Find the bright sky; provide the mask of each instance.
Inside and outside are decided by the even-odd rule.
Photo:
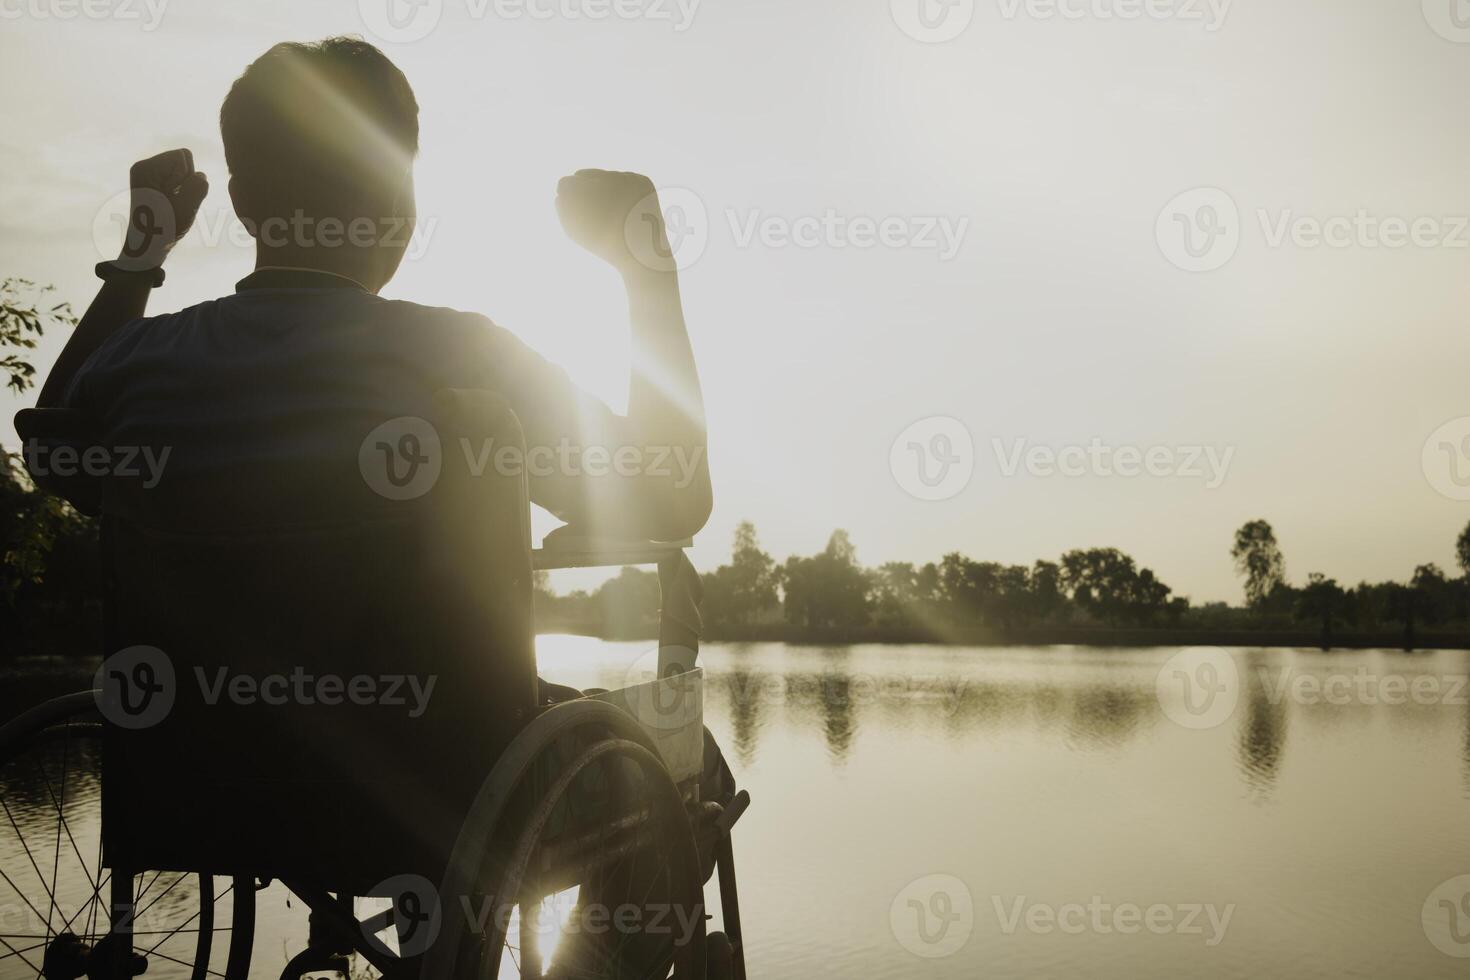
[[[1432,432],[1470,414],[1470,229],[1470,133],[1462,97],[1470,80],[1470,18],[1451,19],[1453,0],[1383,3],[1330,0],[1061,0],[1062,15],[1044,0],[922,0],[935,31],[959,36],[933,44],[908,0],[460,0],[399,1],[400,24],[421,39],[390,44],[383,0],[240,2],[234,0],[0,0],[0,86],[7,95],[0,158],[0,273],[54,282],[81,310],[93,294],[94,224],[112,257],[117,235],[106,214],[134,159],[186,145],[215,186],[199,226],[176,252],[151,309],[164,312],[227,292],[250,268],[250,250],[233,244],[216,111],[232,79],[272,42],[358,32],[380,43],[411,79],[423,111],[418,183],[423,245],[385,294],[487,313],[616,405],[625,397],[628,350],[623,299],[613,274],[564,239],[551,206],[557,177],[586,166],[641,170],[705,209],[707,246],[683,274],[687,313],[708,399],[717,508],[694,557],[705,568],[724,560],[734,524],[751,518],[776,556],[817,551],[835,526],[849,528],[864,562],[933,560],[947,551],[1024,564],[1074,547],[1117,545],[1198,601],[1239,596],[1228,554],[1233,529],[1256,516],[1274,523],[1295,581],[1318,569],[1346,581],[1406,576],[1422,561],[1452,565],[1452,540],[1470,517],[1450,464],[1470,466],[1470,425],[1447,430],[1464,458],[1421,454]],[[894,475],[889,450],[910,425],[938,415],[958,420],[971,438],[973,478],[938,501],[917,500]],[[1025,451],[1093,445],[1163,449],[1151,475],[1052,474]],[[1195,263],[1166,204],[1196,187],[1224,191],[1182,199],[1198,236],[1217,224],[1227,232]],[[1312,243],[1310,223],[1359,216],[1340,247]],[[1421,220],[1415,240],[1392,249],[1393,223]],[[945,450],[935,422],[903,441]],[[598,7],[643,15],[592,19]],[[863,226],[888,220],[885,244]]]

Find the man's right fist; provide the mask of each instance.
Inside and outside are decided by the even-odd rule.
[[[130,198],[128,222],[124,244],[116,264],[135,271],[160,268],[169,251],[190,228],[208,191],[208,181],[204,174],[194,170],[192,154],[188,149],[175,149],[138,162],[130,168]]]
[[[676,268],[656,190],[650,179],[640,174],[587,169],[561,179],[556,200],[558,214],[565,231],[574,241],[624,274],[650,270],[668,273]]]

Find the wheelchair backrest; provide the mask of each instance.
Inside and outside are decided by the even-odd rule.
[[[64,488],[102,511],[104,560],[110,578],[102,682],[105,731],[104,836],[110,865],[294,878],[360,894],[387,877],[408,872],[434,876],[489,765],[536,710],[529,513],[524,476],[486,467],[478,474],[459,443],[513,445],[522,441],[516,417],[495,397],[480,392],[444,392],[427,430],[436,440],[402,441],[401,421],[387,423],[382,440],[365,442],[361,470],[252,472],[141,487],[135,481],[105,480],[92,489]],[[22,436],[86,443],[85,435],[44,412],[16,420]],[[406,492],[400,450],[438,473]],[[381,448],[383,472],[372,470]]]

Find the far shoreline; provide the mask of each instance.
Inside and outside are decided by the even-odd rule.
[[[1419,652],[1439,650],[1470,650],[1470,633],[1458,632],[1419,631],[1410,645],[1402,631],[1345,632],[1333,635],[1326,646],[1319,631],[1276,629],[1246,630],[1218,630],[1177,628],[1033,627],[1005,629],[985,627],[946,628],[942,631],[908,627],[874,627],[817,629],[778,623],[741,626],[708,627],[702,639],[705,643],[782,643],[799,646],[882,645],[921,645],[963,647],[1061,647],[1132,648],[1161,647],[1228,647],[1345,650],[1382,649]],[[537,635],[574,635],[610,641],[656,641],[656,628],[625,632],[605,630],[598,624],[538,623]]]

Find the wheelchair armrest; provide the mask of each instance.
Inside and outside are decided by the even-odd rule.
[[[92,517],[101,511],[101,484],[99,479],[86,473],[79,463],[94,444],[89,425],[84,415],[74,408],[24,409],[15,415],[14,424],[22,442],[22,459],[33,482],[43,491],[67,500],[81,513]],[[59,448],[69,451],[71,463],[63,466],[47,465]]]
[[[568,526],[556,530],[547,535],[542,548],[533,552],[533,565],[536,570],[551,570],[577,568],[610,567],[662,564],[692,545],[692,539],[676,542],[660,542],[623,540],[583,535]]]
[[[533,568],[537,570],[625,566],[654,564],[658,565],[661,596],[659,639],[659,676],[666,676],[692,669],[696,663],[702,628],[700,610],[703,588],[698,574],[683,551],[692,545],[692,540],[675,542],[625,541],[583,535],[569,525],[547,534],[542,548],[533,553]]]

